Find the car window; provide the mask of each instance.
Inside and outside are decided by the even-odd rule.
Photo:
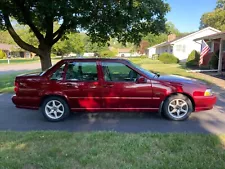
[[[135,82],[139,75],[137,72],[132,69],[121,63],[115,63],[107,62],[103,62],[102,65],[104,75],[104,79],[107,81],[120,82]]]
[[[97,71],[97,66],[96,62],[72,62],[68,64],[68,66],[66,74],[66,80],[73,81],[96,81],[98,80]]]
[[[52,80],[63,80],[63,76],[65,65],[64,63],[63,65],[52,74],[51,79]]]

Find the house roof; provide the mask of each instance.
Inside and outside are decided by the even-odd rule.
[[[225,31],[221,32],[213,34],[206,36],[204,36],[193,40],[195,41],[207,39],[211,40],[212,39],[216,39],[225,38]]]
[[[117,52],[122,53],[130,53],[131,49],[132,48],[122,48],[117,50],[119,51]]]
[[[19,47],[15,45],[5,44],[0,43],[0,49],[3,50],[10,51],[17,48]]]
[[[164,42],[151,47],[149,48],[156,47],[165,46],[171,44],[172,44],[183,39],[187,38],[196,34],[197,33],[204,31],[208,29],[212,30],[218,33],[220,33],[220,30],[214,29],[216,28],[208,27],[203,29],[202,29],[198,31],[196,31],[181,37],[179,37],[171,41],[166,41]]]

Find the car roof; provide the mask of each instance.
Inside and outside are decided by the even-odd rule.
[[[126,59],[116,58],[72,58],[74,59],[68,58],[70,59],[63,59],[60,61],[65,62],[66,62],[70,61],[68,62],[73,61],[107,61],[112,62],[116,61],[119,62],[123,62],[130,63],[130,61]]]

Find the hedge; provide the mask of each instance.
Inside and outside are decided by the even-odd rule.
[[[194,50],[189,54],[186,64],[187,67],[195,67],[199,65],[200,54],[195,50]]]
[[[173,55],[174,54],[166,53],[162,53],[158,58],[160,61],[166,64],[174,63],[178,63],[179,61],[180,60]]]
[[[7,57],[6,53],[1,50],[0,51],[0,59],[6,59]]]

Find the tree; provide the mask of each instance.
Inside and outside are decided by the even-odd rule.
[[[125,0],[121,1],[117,0],[87,0],[83,1],[75,0],[0,0],[0,28],[6,28],[16,43],[22,48],[37,54],[40,58],[43,71],[44,70],[51,66],[51,61],[50,54],[53,45],[64,36],[66,32],[85,30],[93,42],[105,43],[111,38],[117,38],[119,42],[126,43],[126,41],[138,44],[140,41],[142,36],[150,32],[156,34],[165,31],[165,16],[169,9],[169,5],[162,0]],[[20,24],[29,26],[30,31],[34,34],[38,41],[38,46],[36,47],[24,41],[16,32],[12,25],[10,18],[13,18]],[[54,22],[60,23],[60,27],[54,32]]]
[[[200,21],[200,29],[210,26],[220,30],[223,31],[225,30],[225,0],[217,0],[217,2],[215,10],[211,12],[204,13],[201,18]]]
[[[53,47],[53,53],[58,54],[56,55],[60,55],[62,56],[68,54],[72,52],[73,53],[82,54],[84,51],[84,44],[81,38],[81,35],[78,33],[71,33],[67,34],[65,39],[62,39],[57,42]]]
[[[13,44],[15,43],[12,38],[7,31],[0,31],[0,43]]]
[[[216,7],[216,9],[224,9],[225,5],[225,0],[217,0]]]
[[[162,33],[158,35],[157,35],[150,33],[142,39],[145,40],[147,40],[149,42],[149,46],[151,46],[161,43],[165,41],[167,41],[168,35],[169,34],[176,34],[177,37],[181,36],[184,34],[182,33],[177,29],[173,23],[169,22],[167,22],[166,25],[166,33]]]
[[[87,52],[92,52],[98,54],[103,51],[104,51],[108,50],[108,46],[110,45],[104,44],[100,44],[91,42],[91,41],[90,37],[86,36],[83,41],[84,41],[84,51]]]

